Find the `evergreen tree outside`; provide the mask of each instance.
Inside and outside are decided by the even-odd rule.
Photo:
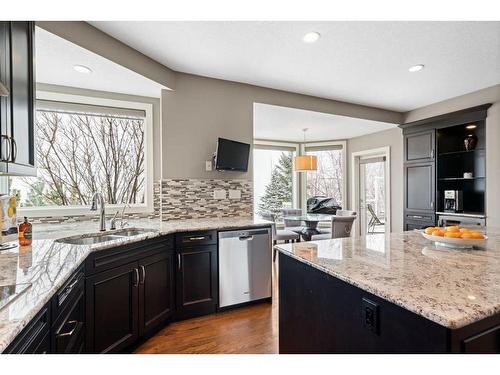
[[[293,182],[292,177],[293,169],[292,152],[283,152],[280,157],[279,161],[273,169],[270,182],[268,184],[265,189],[265,193],[260,200],[259,205],[259,209],[260,213],[270,212],[280,216],[281,210],[285,205],[289,206],[292,201],[292,186]]]

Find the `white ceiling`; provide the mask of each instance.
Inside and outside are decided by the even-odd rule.
[[[148,79],[126,68],[44,30],[37,26],[36,31],[36,82],[81,88],[151,97],[159,97],[162,85]],[[83,65],[92,69],[92,73],[88,74],[79,73],[72,68],[76,64]]]
[[[321,113],[306,110],[256,103],[254,105],[254,138],[264,140],[277,140],[293,142],[303,142],[303,133],[302,129],[307,128],[306,141],[318,141],[347,139],[393,128],[398,125],[336,115]]]
[[[164,22],[100,21],[91,24],[161,63],[179,71],[357,103],[400,111],[406,111],[500,83],[500,22],[266,22]],[[312,30],[320,32],[322,37],[316,44],[305,44],[301,39],[305,33]],[[407,68],[416,64],[425,64],[426,68],[419,73],[409,73]]]

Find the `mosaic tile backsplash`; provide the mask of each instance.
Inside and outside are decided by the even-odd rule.
[[[247,180],[213,179],[163,179],[161,187],[161,214],[162,220],[204,218],[248,216],[252,216],[252,182]],[[239,190],[241,193],[241,198],[237,199],[228,199],[228,190]],[[226,193],[226,199],[214,199],[214,190],[224,190]]]

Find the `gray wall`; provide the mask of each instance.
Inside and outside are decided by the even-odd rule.
[[[486,123],[486,193],[487,226],[500,226],[500,194],[497,193],[500,185],[500,149],[499,145],[500,137],[500,84],[492,87],[481,90],[411,111],[405,114],[405,122],[410,122],[471,107],[487,103],[494,104],[489,108]]]
[[[350,206],[353,173],[352,158],[352,153],[362,151],[389,146],[390,148],[390,156],[391,174],[390,178],[391,196],[391,232],[399,232],[403,230],[403,139],[401,129],[397,128],[362,136],[353,138],[347,140],[347,159],[348,180],[347,187]]]
[[[176,87],[174,91],[162,90],[162,119],[163,123],[162,142],[163,178],[225,178],[252,179],[252,162],[247,173],[205,171],[204,160],[209,160],[215,149],[217,137],[224,137],[249,143],[253,142],[253,104],[257,102],[361,118],[394,123],[400,123],[403,117],[400,113],[347,103],[227,81],[180,73],[176,73]],[[332,133],[332,140],[336,136]]]

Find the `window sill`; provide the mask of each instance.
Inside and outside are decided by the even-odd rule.
[[[19,207],[17,211],[17,216],[20,217],[27,216],[32,218],[45,217],[77,216],[88,216],[90,217],[98,215],[98,211],[91,211],[89,207],[75,206],[70,206],[66,207]],[[125,214],[148,213],[152,213],[154,212],[153,208],[146,205],[139,205],[125,208]],[[109,215],[122,210],[125,205],[106,205],[106,214]]]

